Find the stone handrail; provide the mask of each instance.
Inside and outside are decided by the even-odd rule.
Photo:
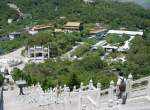
[[[101,95],[102,96],[107,94],[108,96],[109,92],[109,88],[107,89],[105,89],[100,91]]]
[[[131,77],[129,81],[128,79],[128,94],[129,94],[128,98],[133,98],[141,96],[147,96],[148,95],[149,96],[150,95],[149,90],[150,92],[150,76],[148,77],[146,77],[138,79],[133,81]]]
[[[89,96],[87,96],[87,98],[91,103],[93,105],[96,107],[97,105],[95,101]]]
[[[87,84],[86,86],[82,86],[82,88],[77,88],[79,89],[74,90],[74,91],[78,92],[82,89],[83,90],[88,90],[88,86],[89,87]]]
[[[133,81],[133,83],[141,83],[143,81],[149,80],[148,81],[150,80],[150,76],[149,76],[147,77],[146,77],[139,79]]]
[[[112,100],[112,102],[115,101],[116,93],[116,87],[113,81],[110,82],[110,87],[106,89],[102,90],[101,91],[101,86],[99,82],[97,85],[97,87],[94,87],[92,80],[90,80],[89,84],[84,86],[82,82],[79,89],[76,89],[76,87],[73,88],[73,91],[70,91],[69,86],[68,88],[65,84],[63,88],[59,87],[60,91],[61,90],[60,94],[56,93],[58,92],[58,87],[52,90],[52,88],[47,91],[46,90],[44,94],[43,92],[41,93],[45,95],[43,97],[44,100],[50,100],[52,104],[53,103],[56,101],[60,102],[58,103],[63,103],[65,110],[69,110],[67,108],[67,106],[71,106],[69,104],[75,101],[77,102],[77,106],[78,106],[77,110],[99,110],[100,106],[108,103],[108,101]],[[150,77],[147,77],[132,81],[132,75],[129,75],[128,79],[127,80],[127,89],[128,97],[129,99],[141,96],[150,96]],[[29,96],[32,96],[31,99],[36,99],[36,102],[40,101],[39,99],[41,98],[36,96],[41,96],[43,95],[38,95],[37,90],[40,94],[42,90],[40,86],[41,85],[38,85],[30,89],[29,87],[29,89],[31,92]],[[36,92],[36,94],[37,95],[33,96],[35,94],[32,94]],[[47,97],[51,97],[48,99],[47,98]],[[40,103],[42,102],[38,102]]]

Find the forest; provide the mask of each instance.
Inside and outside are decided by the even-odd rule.
[[[143,8],[137,5],[130,3],[126,3],[114,2],[110,0],[97,0],[95,4],[86,4],[81,0],[30,0],[4,0],[0,1],[1,4],[0,9],[1,16],[0,17],[0,35],[12,31],[22,30],[23,28],[32,26],[38,24],[46,24],[46,23],[50,24],[54,24],[57,26],[55,27],[60,27],[67,21],[79,21],[85,23],[85,24],[90,23],[102,23],[108,25],[109,28],[118,29],[116,28],[125,27],[129,29],[129,30],[144,29],[145,29],[150,26],[150,10],[146,9]],[[15,21],[13,23],[9,24],[8,25],[7,20],[10,18],[15,19],[18,13],[14,10],[8,7],[7,3],[12,3],[19,7],[21,11],[24,15],[25,16],[23,20]],[[65,19],[60,19],[63,17]]]
[[[45,63],[40,64],[36,64],[32,63],[25,66],[24,70],[14,69],[14,79],[17,80],[21,78],[27,80],[28,85],[34,84],[38,82],[42,84],[43,89],[46,89],[51,86],[67,84],[72,88],[73,84],[79,86],[81,81],[87,84],[90,79],[93,79],[94,83],[101,82],[102,84],[102,88],[108,87],[111,80],[116,80],[117,71],[112,71],[117,68],[123,71],[126,77],[129,73],[133,74],[135,79],[146,76],[150,75],[150,14],[150,10],[141,7],[137,5],[131,3],[127,3],[113,2],[110,0],[97,0],[95,4],[86,4],[81,0],[0,0],[0,14],[1,12],[0,21],[0,36],[7,34],[13,31],[23,31],[25,27],[31,27],[38,24],[52,24],[56,28],[61,28],[68,21],[80,21],[86,26],[90,24],[100,23],[108,27],[106,29],[119,29],[123,27],[129,30],[144,30],[144,37],[137,37],[133,40],[131,44],[131,48],[125,53],[127,57],[127,61],[123,63],[108,64],[108,63],[100,59],[100,56],[103,55],[103,51],[101,48],[96,51],[89,50],[91,44],[95,43],[95,41],[88,41],[84,40],[88,37],[88,30],[84,29],[81,33],[64,34],[64,33],[56,35],[50,32],[39,33],[38,35],[32,36],[26,35],[18,39],[13,40],[0,43],[0,53],[4,54],[14,50],[22,46],[32,45],[51,45],[53,49],[57,51],[54,55],[54,57],[58,56],[68,51],[75,45],[75,41],[85,41],[85,45],[81,46],[73,55],[75,54],[79,57],[83,57],[83,59],[72,62],[67,60],[63,61],[58,58],[56,61],[52,59],[47,60]],[[24,18],[17,21],[14,20],[10,25],[6,21],[10,18],[15,19],[18,13],[14,10],[8,7],[7,3],[14,3],[20,8],[21,12],[25,14]],[[116,37],[110,37],[105,39],[111,43],[122,42],[129,38],[121,39],[116,39]]]
[[[14,74],[13,76],[15,80],[19,80],[21,78],[26,80],[28,85],[35,84],[39,81],[42,85],[43,89],[47,89],[47,88],[56,86],[57,84],[62,86],[65,84],[72,88],[75,84],[77,87],[77,89],[80,85],[80,82],[84,82],[82,83],[86,84],[90,82],[88,81],[92,79],[95,85],[99,82],[102,84],[102,88],[104,88],[108,87],[111,80],[116,80],[116,75],[109,70],[110,69],[106,62],[100,60],[99,53],[97,52],[94,52],[90,53],[81,60],[79,61],[73,61],[66,60],[62,61],[61,59],[57,59],[56,61],[52,59],[48,60],[43,64],[34,64],[34,63],[26,65],[26,66],[23,71],[22,71],[18,69],[14,69]]]
[[[149,76],[150,74],[150,33],[149,31],[145,31],[145,33],[143,37],[139,36],[137,36],[132,40],[130,46],[132,47],[125,53],[124,54],[126,55],[127,59],[124,63],[120,62],[114,63],[110,63],[100,59],[100,57],[104,55],[104,51],[101,47],[97,50],[90,50],[89,44],[90,46],[91,42],[91,41],[86,42],[86,43],[76,50],[73,54],[77,55],[78,57],[82,57],[82,59],[80,60],[68,61],[70,60],[63,60],[58,57],[57,59],[53,59],[53,58],[48,60],[47,59],[45,63],[37,64],[33,63],[29,64],[27,64],[23,70],[23,71],[16,69],[14,71],[14,78],[15,80],[19,80],[21,78],[27,80],[28,85],[35,84],[39,81],[42,85],[43,89],[47,89],[48,87],[53,86],[52,87],[58,84],[62,86],[65,84],[69,85],[72,89],[73,85],[77,85],[78,88],[80,84],[80,82],[84,82],[86,85],[90,79],[93,79],[95,85],[98,82],[102,83],[102,88],[104,88],[108,87],[111,80],[112,80],[116,81],[117,77],[118,69],[123,72],[125,77],[127,77],[131,72],[133,75],[134,79],[140,78],[142,77]]]

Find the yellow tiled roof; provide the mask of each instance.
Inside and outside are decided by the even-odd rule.
[[[68,22],[63,26],[66,27],[79,27],[81,23],[79,22]]]

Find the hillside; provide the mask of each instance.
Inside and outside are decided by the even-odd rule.
[[[144,29],[150,26],[150,10],[146,10],[143,8],[139,6],[129,3],[124,3],[114,2],[107,0],[99,0],[94,4],[89,5],[85,4],[82,0],[31,0],[33,1],[29,0],[24,1],[20,0],[7,0],[3,1],[0,1],[1,4],[0,9],[1,14],[0,19],[1,30],[0,33],[11,31],[14,29],[18,29],[22,28],[26,26],[29,26],[37,24],[45,23],[60,24],[56,26],[60,26],[66,21],[81,21],[84,23],[93,23],[100,22],[109,25],[110,28],[127,27],[131,29],[141,28]],[[19,7],[22,13],[24,13],[26,16],[24,20],[20,20],[19,22],[13,22],[13,24],[7,25],[7,20],[10,18],[14,19],[17,15],[17,12],[12,9],[8,7],[7,3],[12,3]],[[61,16],[65,17],[65,19],[60,19]]]
[[[150,7],[150,1],[148,0],[119,0],[117,1],[126,2],[133,2],[142,6],[149,9]]]
[[[9,41],[1,42],[0,49],[2,54],[8,53],[22,46],[31,46],[38,45],[51,46],[53,54],[52,58],[41,64],[31,63],[32,64],[27,64],[23,70],[18,70],[18,69],[14,71],[14,77],[16,80],[21,78],[26,79],[28,84],[30,85],[33,83],[41,82],[44,89],[48,88],[50,86],[54,86],[57,84],[66,84],[71,87],[75,84],[79,86],[79,81],[83,81],[85,83],[91,79],[95,80],[94,85],[97,81],[102,83],[102,88],[106,88],[109,84],[110,80],[116,80],[116,75],[117,71],[112,71],[115,69],[119,69],[124,72],[126,76],[130,73],[134,74],[134,78],[137,78],[149,75],[150,71],[150,57],[149,53],[150,48],[149,44],[150,38],[150,10],[147,10],[137,5],[129,3],[125,3],[113,2],[110,0],[99,0],[94,4],[86,4],[81,0],[24,0],[6,0],[0,2],[3,6],[0,6],[0,11],[2,14],[0,22],[1,27],[0,31],[0,35],[4,35],[7,33],[14,31],[22,31],[26,27],[31,27],[37,24],[52,24],[56,28],[62,28],[65,23],[69,21],[81,21],[84,25],[84,30],[78,33],[66,33],[56,34],[50,31],[42,32],[32,36],[27,34],[24,35],[20,38]],[[142,37],[136,37],[130,44],[131,48],[125,53],[117,52],[112,53],[108,56],[107,60],[101,60],[100,57],[104,55],[104,50],[100,48],[94,52],[90,47],[99,41],[95,40],[89,40],[88,27],[96,26],[95,25],[97,22],[107,27],[107,29],[120,29],[122,26],[128,30],[136,31],[143,30],[145,35]],[[68,60],[61,60],[61,56],[72,49],[73,47],[77,45],[77,42],[84,42],[85,44],[78,48],[76,52],[72,54],[79,56],[81,60],[70,61]],[[24,15],[23,19],[15,20],[10,24],[6,23],[9,18],[15,19],[18,17],[18,13],[13,9],[8,7],[7,3],[12,3],[16,5]],[[117,36],[114,38],[109,36],[105,39],[110,43],[115,44],[119,43],[124,44],[125,40],[130,39],[127,37],[122,39]],[[122,62],[112,63],[109,60],[117,58],[119,55],[123,55],[127,57],[125,62],[123,64]]]

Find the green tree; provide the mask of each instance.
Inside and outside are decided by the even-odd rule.
[[[16,68],[14,68],[13,73],[13,79],[15,80],[19,80],[23,78],[22,73],[22,71],[20,69]]]
[[[79,80],[76,74],[74,73],[72,73],[69,79],[69,80],[68,84],[71,90],[73,90],[73,87],[76,86],[78,88],[80,84]]]

